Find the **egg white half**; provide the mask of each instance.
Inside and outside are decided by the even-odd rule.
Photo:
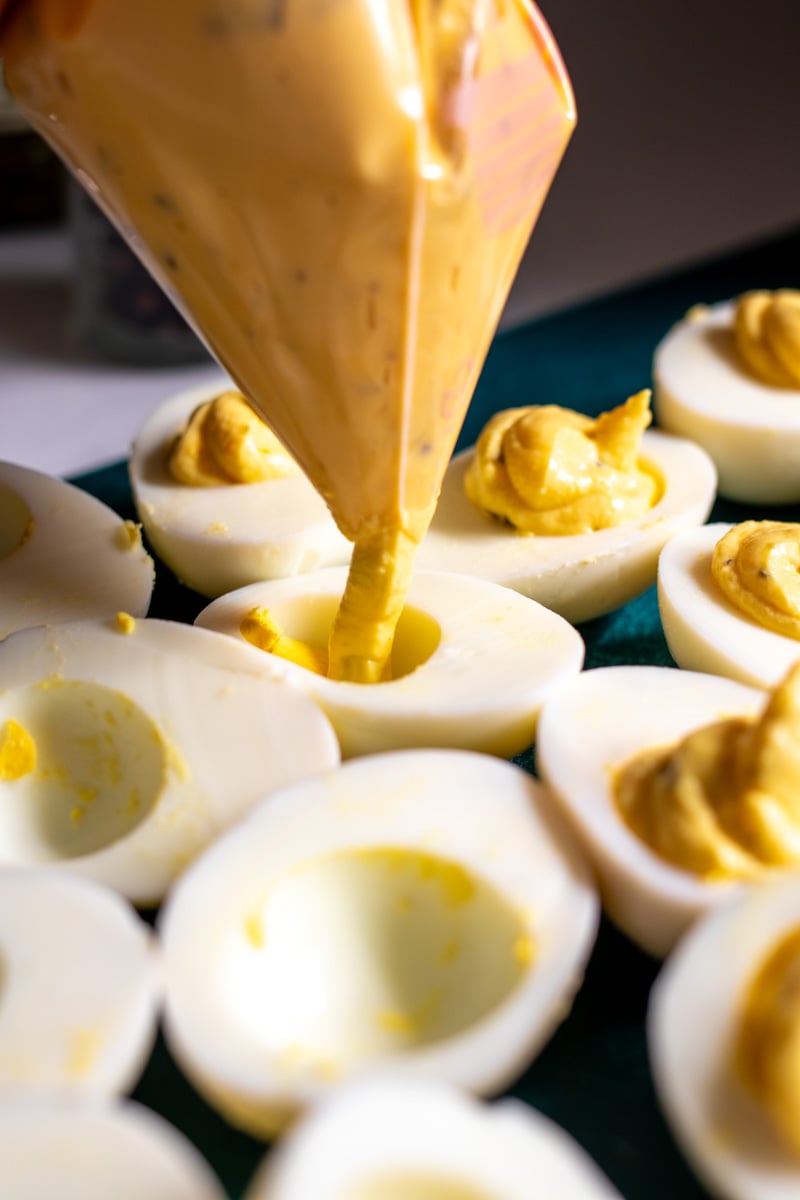
[[[579,634],[562,618],[534,602],[496,584],[447,573],[416,571],[398,627],[392,659],[394,679],[369,685],[330,680],[292,662],[264,652],[268,672],[305,691],[321,705],[335,727],[344,758],[398,748],[432,746],[471,749],[511,758],[532,743],[538,713],[545,695],[557,680],[577,674],[583,664],[584,644]],[[333,568],[301,578],[253,585],[218,599],[200,613],[196,624],[241,639],[241,620],[252,607],[266,606],[284,633],[324,648],[346,581],[346,570]]]
[[[716,487],[716,471],[706,452],[687,441],[649,430],[643,436],[641,455],[658,470],[665,487],[659,502],[641,517],[594,533],[558,537],[521,534],[481,512],[464,493],[464,476],[475,453],[471,449],[456,455],[447,469],[436,513],[418,553],[418,567],[476,576],[510,587],[577,623],[612,611],[649,587],[655,580],[659,550],[679,530],[703,523],[711,509]]]
[[[800,1159],[784,1145],[753,1098],[746,1092],[735,1070],[734,1049],[741,1009],[749,984],[776,945],[800,925],[800,880],[788,875],[739,893],[733,900],[699,922],[680,943],[653,986],[648,1015],[648,1040],[654,1080],[662,1107],[679,1144],[696,1171],[714,1194],[729,1200],[793,1200],[800,1194]]]
[[[199,1152],[170,1123],[140,1105],[129,1103],[78,1106],[48,1102],[25,1105],[0,1103],[0,1157],[4,1194],[11,1200],[110,1200],[225,1200],[224,1190]]]
[[[656,349],[653,369],[655,414],[660,427],[695,441],[707,451],[718,467],[720,493],[737,501],[774,504],[800,500],[800,390],[778,388],[759,381],[742,364],[736,349],[733,327],[735,305],[731,301],[706,307],[700,305],[672,328]]]
[[[511,1100],[488,1106],[440,1083],[388,1076],[343,1087],[318,1106],[264,1162],[246,1193],[245,1200],[379,1200],[513,1200],[530,1200],[533,1179],[537,1195],[574,1200],[618,1200],[618,1194],[580,1146],[561,1128],[525,1103]]]
[[[141,617],[148,611],[154,582],[154,564],[143,548],[138,528],[124,521],[106,505],[80,489],[57,478],[14,464],[0,461],[0,640],[17,630],[43,624],[105,616],[122,610]]]
[[[726,717],[759,713],[767,700],[764,693],[721,677],[659,667],[623,666],[594,669],[559,687],[544,702],[537,733],[537,767],[545,783],[567,815],[596,870],[605,907],[612,920],[637,943],[652,954],[663,958],[683,931],[703,913],[725,899],[736,884],[705,881],[663,860],[630,830],[617,811],[612,792],[612,773],[624,762],[645,749],[670,745],[692,730]]]
[[[53,866],[105,882],[140,904],[157,902],[176,875],[215,836],[273,790],[338,764],[338,745],[328,720],[308,697],[266,677],[259,651],[189,625],[145,618],[125,633],[114,620],[81,622],[21,631],[0,643],[0,731],[12,720],[26,730],[36,745],[36,763],[22,778],[0,780],[0,864]]]
[[[348,563],[353,545],[340,533],[325,503],[303,472],[257,483],[198,487],[183,485],[172,477],[167,466],[167,452],[195,408],[234,385],[223,376],[214,385],[207,384],[176,395],[155,410],[135,439],[129,462],[130,479],[137,511],[152,547],[184,584],[211,598],[258,580],[292,576],[330,565]]]
[[[438,1078],[480,1093],[496,1092],[522,1071],[567,1012],[595,937],[598,907],[594,888],[579,853],[533,778],[511,764],[467,752],[422,750],[369,756],[275,796],[213,844],[181,878],[168,898],[159,923],[166,978],[165,1032],[171,1052],[198,1090],[234,1124],[266,1136],[333,1086],[385,1063],[402,1073]]]
[[[95,883],[52,872],[6,869],[0,872],[0,1099],[27,1097],[77,1099],[109,1097],[132,1088],[152,1048],[160,999],[160,975],[151,930],[117,894]]]

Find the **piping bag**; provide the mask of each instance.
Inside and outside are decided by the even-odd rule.
[[[255,408],[291,452],[325,499],[340,529],[355,544],[346,589],[329,635],[329,676],[368,683],[382,679],[413,568],[414,551],[431,520],[443,477],[518,264],[576,120],[571,88],[557,47],[539,12],[529,0],[0,0],[0,46],[8,87],[20,108],[104,209]]]

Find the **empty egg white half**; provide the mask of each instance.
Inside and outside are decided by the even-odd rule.
[[[800,1194],[800,1161],[774,1131],[756,1100],[746,1092],[735,1067],[735,1045],[742,1008],[749,986],[774,948],[800,925],[800,883],[795,875],[785,877],[741,891],[732,901],[702,920],[687,934],[668,961],[652,990],[648,1016],[648,1038],[651,1064],[659,1099],[674,1134],[694,1169],[714,1195],[733,1200],[793,1200]]]
[[[41,624],[105,616],[123,610],[139,617],[148,611],[154,580],[154,564],[143,548],[138,526],[124,521],[102,502],[63,480],[20,466],[0,461],[0,639],[17,630]]]
[[[480,511],[467,497],[463,480],[475,452],[471,449],[455,456],[447,470],[435,516],[418,553],[418,567],[473,575],[510,587],[577,623],[611,611],[645,590],[655,581],[659,550],[679,530],[703,523],[710,510],[716,490],[716,472],[708,454],[690,442],[649,430],[643,436],[641,457],[655,467],[665,486],[660,500],[639,518],[593,533],[555,537],[523,534]]]
[[[488,1106],[440,1083],[386,1077],[344,1087],[312,1112],[263,1163],[246,1194],[245,1200],[368,1200],[530,1200],[532,1194],[567,1200],[619,1200],[618,1194],[589,1157],[565,1131],[528,1105],[512,1100]]]
[[[178,881],[159,919],[166,980],[165,1032],[172,1054],[198,1090],[234,1124],[266,1136],[333,1086],[382,1064],[406,1074],[443,1079],[477,1093],[496,1092],[522,1071],[569,1009],[595,937],[598,905],[592,883],[578,852],[534,779],[512,764],[467,752],[422,750],[370,756],[277,795],[217,841]]]
[[[272,790],[337,764],[338,746],[329,722],[309,698],[265,677],[257,650],[203,630],[167,621],[141,619],[126,633],[115,620],[82,622],[22,631],[0,643],[0,739],[21,726],[36,748],[29,770],[15,778],[0,778],[0,864],[50,865],[105,882],[140,904],[157,902],[170,882],[207,843]]]
[[[124,1103],[79,1106],[39,1102],[22,1106],[0,1102],[0,1157],[4,1195],[10,1200],[128,1200],[226,1200],[223,1189],[199,1151],[167,1121],[138,1104]]]
[[[723,675],[754,686],[771,688],[781,681],[790,667],[800,656],[800,642],[764,627],[728,600],[711,574],[711,560],[716,543],[731,529],[730,524],[717,523],[681,533],[665,547],[659,560],[658,577],[658,603],[665,637],[673,658],[683,668]]]
[[[195,408],[233,386],[224,376],[218,382],[181,393],[157,408],[137,435],[130,455],[129,472],[136,508],[152,548],[184,584],[211,598],[261,579],[282,578],[349,561],[353,546],[339,531],[325,503],[303,472],[257,483],[196,487],[176,482],[167,468],[167,453],[174,439],[183,429]]]
[[[97,884],[53,872],[7,869],[0,872],[0,1099],[29,1096],[79,1099],[106,1097],[125,1091],[135,1084],[153,1045],[160,995],[160,978],[151,931],[119,895]]]
[[[683,931],[704,912],[726,899],[735,885],[727,882],[708,882],[662,859],[629,829],[619,814],[612,793],[612,776],[622,763],[644,750],[672,744],[692,730],[735,715],[755,715],[765,706],[765,693],[720,677],[660,667],[625,666],[594,669],[558,688],[544,704],[537,733],[537,770],[566,814],[596,870],[606,911],[617,925],[648,952],[663,958]]]
[[[654,353],[654,410],[660,427],[696,442],[706,450],[717,465],[720,493],[738,501],[771,504],[800,500],[800,390],[778,388],[759,381],[742,364],[736,349],[733,327],[735,304],[729,302],[695,308],[666,335]]]
[[[546,694],[556,681],[580,672],[585,650],[581,636],[562,618],[534,602],[496,584],[453,574],[417,571],[413,578],[397,629],[392,657],[392,680],[373,685],[327,679],[298,664],[264,652],[270,673],[304,690],[320,704],[335,727],[344,758],[392,749],[430,746],[469,749],[511,757],[532,743],[538,711]],[[200,613],[196,624],[241,639],[241,619],[254,607],[267,607],[284,634],[323,648],[345,586],[346,570],[333,568],[301,578],[253,585],[218,599]]]

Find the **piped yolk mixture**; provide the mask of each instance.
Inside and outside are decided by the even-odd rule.
[[[169,469],[176,481],[185,485],[202,487],[260,482],[297,473],[300,469],[275,436],[239,392],[231,390],[223,393],[199,406],[192,414],[186,427],[174,442],[169,451]]]
[[[800,1154],[800,929],[795,929],[781,939],[767,956],[747,989],[739,1019],[735,1048],[735,1065],[743,1084],[760,1105],[776,1131],[795,1154]]]
[[[775,387],[800,389],[800,291],[789,289],[773,291],[755,291],[744,294],[737,301],[734,319],[734,332],[737,351],[744,365],[759,381]]]
[[[594,419],[558,406],[527,407],[499,412],[487,423],[477,442],[474,457],[464,478],[468,498],[482,511],[507,523],[520,533],[559,536],[585,533],[607,528],[642,515],[658,501],[662,488],[656,474],[640,457],[641,436],[651,421],[650,391],[644,390],[631,397],[626,403]]]
[[[613,790],[620,813],[630,829],[659,856],[678,867],[710,881],[754,877],[769,868],[800,863],[800,664],[794,666],[775,690],[758,719],[729,718],[690,733],[676,745],[648,750],[622,765],[614,774]]]
[[[764,627],[785,636],[800,640],[800,524],[774,521],[746,521],[732,527],[714,547],[711,565],[712,576],[729,601]]]

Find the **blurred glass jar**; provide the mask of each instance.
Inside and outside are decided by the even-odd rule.
[[[207,359],[209,355],[204,345],[95,203],[79,184],[69,180],[68,223],[72,243],[74,292],[74,317],[81,340],[100,356],[121,363],[146,366],[182,365]]]

